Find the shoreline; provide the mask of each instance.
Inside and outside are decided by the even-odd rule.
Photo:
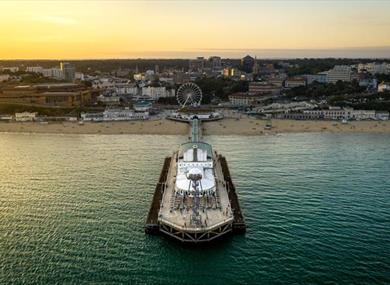
[[[280,120],[272,120],[272,130],[265,130],[266,120],[262,120],[249,118],[243,118],[237,119],[225,118],[224,120],[202,123],[202,129],[203,135],[207,136],[212,135],[237,135],[250,136],[289,133],[327,132],[332,133],[390,133],[390,121],[352,121],[345,124],[338,121]],[[0,133],[43,133],[66,134],[117,134],[162,135],[188,135],[189,129],[189,124],[163,119],[159,120],[143,121],[109,122],[85,122],[82,126],[76,122],[51,122],[43,124],[38,122],[0,122]]]

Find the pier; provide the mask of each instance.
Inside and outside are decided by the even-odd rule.
[[[174,120],[183,121],[191,125],[189,132],[189,141],[181,144],[178,150],[170,157],[165,159],[158,184],[156,186],[151,205],[145,226],[145,232],[149,234],[156,234],[160,233],[185,243],[202,243],[209,242],[232,233],[245,233],[246,227],[242,212],[239,203],[235,187],[232,181],[226,159],[215,151],[211,145],[202,140],[202,130],[201,125],[202,121],[218,120],[223,117],[218,113],[210,112],[203,114],[199,108],[202,96],[202,90],[194,82],[181,85],[177,93],[177,100],[182,109],[168,118]],[[186,109],[188,102],[190,109]]]
[[[179,151],[175,152],[172,157],[166,158],[157,184],[154,193],[148,216],[146,220],[145,229],[146,234],[164,234],[180,241],[192,243],[207,242],[229,233],[241,234],[246,232],[246,226],[237,195],[225,157],[212,150],[210,145],[201,141],[201,121],[195,118],[190,121],[191,127],[189,132],[190,142],[182,144]],[[188,189],[183,191],[187,193],[191,188],[184,175],[176,172],[187,165],[191,168],[202,167],[205,172],[205,181],[203,186],[197,182],[193,186],[195,191],[184,195],[177,185],[187,185]],[[213,180],[211,190],[203,189],[211,180],[206,179],[210,174]]]

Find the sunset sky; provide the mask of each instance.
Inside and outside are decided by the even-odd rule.
[[[352,56],[361,53],[376,56],[376,54],[390,57],[390,1],[219,1],[62,1],[0,1],[0,59],[22,59],[95,58],[174,57],[178,58],[217,54],[224,56],[238,57],[248,53],[260,56],[294,56],[294,54],[326,56],[339,53]]]

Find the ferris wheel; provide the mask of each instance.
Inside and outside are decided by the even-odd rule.
[[[193,83],[186,83],[182,85],[181,85],[177,91],[177,101],[181,107],[182,108],[186,107],[187,106],[191,106],[195,107],[200,105],[202,98],[202,92],[199,86]]]

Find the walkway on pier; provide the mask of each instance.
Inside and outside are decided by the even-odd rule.
[[[191,127],[190,132],[191,142],[200,142],[202,136],[201,127],[201,122],[200,120],[195,118],[191,120]]]

